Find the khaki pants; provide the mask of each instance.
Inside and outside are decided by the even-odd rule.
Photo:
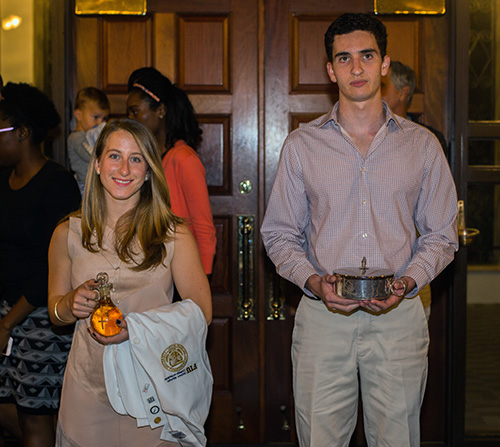
[[[403,300],[397,308],[377,316],[361,309],[349,315],[329,311],[323,302],[303,297],[297,311],[293,333],[292,356],[294,375],[294,392],[296,411],[296,423],[300,447],[340,447],[348,445],[356,424],[359,389],[361,385],[365,430],[368,445],[372,447],[416,447],[420,446],[419,416],[427,379],[427,355],[429,338],[426,319],[421,301],[418,297]]]

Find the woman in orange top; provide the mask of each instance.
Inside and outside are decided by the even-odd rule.
[[[211,275],[216,246],[216,234],[211,211],[204,167],[194,149],[199,141],[201,132],[195,116],[193,107],[184,91],[172,84],[170,80],[153,67],[144,67],[133,72],[129,77],[127,105],[128,117],[139,121],[151,130],[158,142],[160,147],[164,149],[162,162],[171,196],[171,209],[176,215],[185,219],[196,241],[206,275]]]

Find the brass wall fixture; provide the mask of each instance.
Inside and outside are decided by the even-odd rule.
[[[5,16],[2,20],[2,28],[4,31],[8,31],[13,30],[17,28],[21,25],[23,19],[19,16],[11,14],[6,17]]]
[[[445,0],[374,0],[374,10],[375,14],[402,14],[441,15],[446,12]]]
[[[147,0],[98,0],[100,1],[92,0],[75,0],[75,14],[80,15],[145,15],[147,11]]]
[[[238,285],[237,320],[255,320],[255,283],[254,279],[255,273],[255,217],[252,215],[237,215],[238,223],[237,234],[238,246]]]

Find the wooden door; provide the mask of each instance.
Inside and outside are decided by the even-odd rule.
[[[477,229],[481,232],[467,243],[463,240],[455,262],[454,275],[454,292],[450,315],[454,324],[451,336],[452,351],[451,362],[453,373],[450,377],[452,446],[500,446],[500,433],[498,395],[495,391],[499,370],[496,360],[499,352],[498,333],[498,308],[500,301],[497,287],[491,287],[499,277],[498,244],[498,192],[500,185],[500,163],[498,157],[500,134],[497,56],[499,38],[498,29],[498,2],[478,4],[464,0],[459,0],[453,4],[455,66],[454,71],[454,114],[456,154],[455,161],[458,195],[465,203],[465,223],[467,229]]]
[[[273,182],[282,143],[292,129],[327,111],[339,96],[326,75],[323,35],[333,18],[345,11],[370,12],[374,4],[367,0],[326,2],[315,0],[150,0],[146,17],[78,16],[69,13],[73,44],[69,51],[68,96],[70,102],[80,88],[91,85],[103,89],[110,98],[113,116],[125,115],[126,86],[129,73],[142,66],[155,66],[188,93],[203,129],[203,142],[198,152],[205,166],[218,242],[212,282],[214,317],[209,333],[208,348],[214,375],[214,398],[206,429],[210,444],[237,444],[296,443],[291,382],[290,346],[294,315],[301,293],[298,289],[277,276],[262,247],[258,231]],[[420,81],[413,111],[421,114],[431,124],[445,132],[441,84],[431,81],[433,74],[426,67],[431,60],[446,71],[442,48],[446,31],[439,19],[387,17],[383,19],[389,28],[390,39],[389,50],[399,59],[415,68]],[[435,361],[429,382],[432,393],[428,406],[444,412],[444,385],[439,389],[441,377],[438,371],[445,371],[444,355]],[[438,440],[444,431],[444,418],[424,416],[424,438]],[[444,340],[433,335],[433,346],[438,354],[442,352]],[[433,54],[424,51],[426,38],[433,42]],[[362,443],[363,433],[358,429],[355,439]],[[438,316],[436,325],[446,330]]]
[[[260,345],[258,309],[256,304],[258,271],[255,266],[258,246],[259,139],[258,42],[259,16],[258,0],[172,1],[148,1],[148,14],[144,17],[118,16],[71,16],[75,50],[72,64],[69,97],[74,98],[77,91],[84,86],[95,86],[104,90],[111,100],[111,116],[125,116],[126,87],[129,74],[135,69],[144,66],[154,66],[187,92],[193,104],[203,132],[199,155],[206,169],[208,186],[217,234],[217,250],[211,282],[213,297],[213,321],[209,329],[208,349],[214,376],[213,402],[206,428],[211,443],[260,443]],[[244,304],[250,304],[248,318],[239,314]]]
[[[344,12],[373,12],[373,1],[338,0],[334,2],[311,0],[268,0],[266,4],[265,97],[265,153],[266,157],[265,198],[267,200],[271,190],[283,141],[290,131],[328,111],[338,98],[338,88],[331,83],[326,72],[327,58],[324,49],[324,34],[332,20]],[[417,89],[410,111],[419,116],[424,122],[442,130],[447,135],[445,108],[447,93],[445,82],[448,70],[447,47],[448,17],[392,16],[379,16],[387,27],[388,35],[388,54],[392,59],[401,61],[414,69],[417,76]],[[422,412],[422,441],[441,443],[446,439],[446,338],[447,334],[446,313],[448,288],[451,278],[447,269],[433,284],[433,301],[430,328],[431,343],[429,355],[429,374],[427,390]],[[290,341],[291,321],[269,321],[267,325],[266,336],[268,351],[266,358],[267,364],[279,365],[287,380],[280,383],[275,383],[277,368],[266,368],[266,383],[274,400],[266,403],[270,420],[272,407],[284,401],[289,388],[289,348],[284,349],[286,341]],[[285,315],[288,320],[292,320],[301,293],[288,286],[291,293],[287,298]],[[364,441],[360,416],[352,444],[363,445]],[[268,439],[275,441],[279,439],[278,424],[274,422],[267,429]]]

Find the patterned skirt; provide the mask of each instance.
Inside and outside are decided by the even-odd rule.
[[[11,334],[13,341],[11,355],[0,357],[0,403],[13,402],[18,406],[19,411],[34,414],[48,414],[56,412],[59,406],[60,392],[67,359],[72,340],[72,333],[66,328],[56,328],[51,325],[46,307],[41,307],[36,309],[14,328]],[[0,304],[0,317],[6,315],[10,308],[5,301]]]

